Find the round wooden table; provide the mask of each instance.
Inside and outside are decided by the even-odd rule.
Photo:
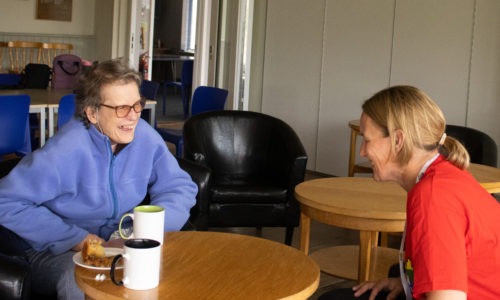
[[[98,271],[78,266],[74,267],[76,282],[86,295],[86,299],[246,299],[306,299],[314,293],[318,286],[320,274],[319,267],[312,259],[299,250],[274,241],[244,235],[210,232],[170,232],[165,234],[161,264],[160,285],[156,288],[144,291],[131,290],[121,286],[116,286],[111,282],[108,271]],[[95,281],[95,275],[103,272],[106,276],[105,281]]]
[[[483,165],[471,163],[468,170],[474,177],[488,192],[493,194],[500,193],[500,169],[494,167]]]
[[[321,249],[310,255],[320,266],[322,271],[335,276],[361,281],[385,278],[390,266],[398,261],[399,250],[382,247],[378,247],[378,238],[379,232],[403,232],[406,218],[406,193],[398,184],[387,182],[376,182],[371,178],[347,177],[335,177],[306,181],[296,186],[295,193],[297,199],[301,205],[301,233],[300,248],[308,255],[310,232],[310,225],[311,219],[327,224],[360,231],[360,241],[359,246],[337,246]]]

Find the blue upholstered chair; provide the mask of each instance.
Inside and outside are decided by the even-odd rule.
[[[0,158],[4,155],[14,153],[23,156],[31,152],[31,146],[29,122],[29,115],[30,97],[27,95],[0,95]]]
[[[158,91],[159,91],[160,85],[158,82],[154,81],[147,80],[143,80],[140,87],[140,95],[145,98],[149,100],[156,100]],[[143,110],[140,117],[149,122],[151,110]],[[156,128],[156,123],[155,126]]]
[[[186,120],[189,114],[190,99],[192,87],[193,67],[193,60],[187,60],[183,62],[181,78],[181,81],[165,81],[163,84],[163,88],[162,99],[163,103],[162,114],[165,115],[165,107],[167,95],[167,87],[173,87],[180,88],[181,92],[181,95],[183,106],[184,117]]]
[[[227,90],[214,87],[200,86],[194,91],[191,111],[192,111],[191,115],[193,116],[204,112],[218,110],[224,110],[224,109],[228,94]],[[183,134],[182,129],[156,128],[165,141],[172,143],[176,146],[176,156],[182,157]]]
[[[59,129],[71,119],[75,113],[76,105],[75,94],[67,94],[62,97],[59,103],[58,112],[57,128]]]

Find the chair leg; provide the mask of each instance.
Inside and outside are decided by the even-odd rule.
[[[181,138],[176,145],[176,156],[178,157],[182,157],[183,153],[183,139]]]
[[[181,87],[181,94],[183,109],[184,115],[184,119],[187,119],[189,114],[189,104],[187,98],[187,93],[185,89],[185,87]]]
[[[256,236],[261,237],[262,237],[262,227],[256,227]]]
[[[294,227],[292,226],[288,226],[290,227],[286,227],[285,244],[291,246],[293,237]]]
[[[166,112],[166,98],[167,90],[167,86],[164,82],[162,85],[162,115],[164,116]]]

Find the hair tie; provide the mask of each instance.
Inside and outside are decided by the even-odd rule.
[[[445,140],[447,136],[446,133],[443,133],[440,140],[439,141],[438,145],[442,146],[443,145]]]

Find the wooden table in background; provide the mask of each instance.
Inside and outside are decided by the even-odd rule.
[[[306,299],[314,293],[318,286],[320,273],[319,268],[313,260],[297,249],[270,240],[237,234],[209,232],[168,232],[165,236],[162,254],[160,284],[157,288],[143,291],[131,290],[124,287],[114,285],[109,278],[109,271],[98,271],[76,266],[75,271],[76,282],[84,292],[87,299],[255,299]],[[95,275],[104,272],[107,278],[101,282],[95,280]]]
[[[406,218],[406,193],[398,184],[387,182],[376,182],[371,178],[345,177],[333,177],[306,181],[296,186],[295,191],[296,197],[301,206],[301,231],[300,248],[307,255],[309,251],[310,227],[311,219],[327,224],[360,231],[360,245],[338,246],[320,249],[310,255],[319,264],[322,271],[335,276],[360,281],[372,280],[386,277],[390,266],[398,261],[399,250],[382,247],[378,247],[378,240],[379,232],[403,232]]]
[[[177,73],[177,62],[183,62],[187,60],[194,60],[194,53],[184,52],[180,52],[176,54],[156,53],[153,54],[153,64],[158,65],[165,62],[170,64],[171,76],[169,77],[165,74],[153,74],[158,76],[155,79],[155,81],[166,81],[164,80],[176,81]],[[157,69],[158,70],[164,70],[167,68],[157,67],[153,66],[153,70]]]

